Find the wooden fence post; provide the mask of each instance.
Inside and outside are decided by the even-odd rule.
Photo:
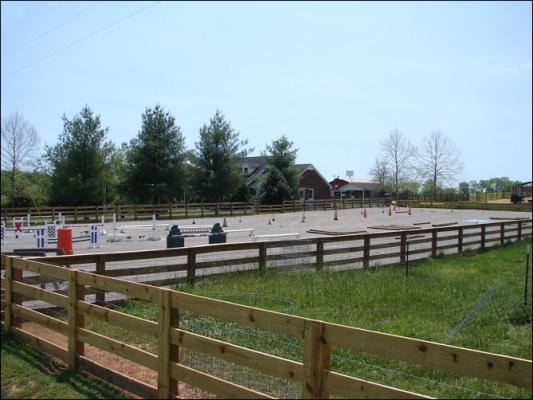
[[[201,205],[201,216],[203,219],[204,215],[204,205],[202,200]]]
[[[84,355],[84,343],[77,340],[77,329],[84,326],[84,316],[77,313],[77,300],[84,300],[84,286],[77,283],[77,270],[69,270],[69,293],[68,297],[69,301],[68,316],[68,326],[69,330],[68,339],[68,354],[69,360],[68,362],[69,368],[76,369],[78,368],[78,355]]]
[[[436,258],[437,256],[437,246],[438,240],[437,233],[436,229],[433,229],[432,232],[432,245],[431,256],[432,258]]]
[[[521,241],[522,235],[522,221],[518,221],[518,234],[517,232],[518,237],[517,240],[520,241]]]
[[[363,260],[363,267],[365,268],[369,267],[370,247],[370,237],[369,235],[365,235],[364,239]]]
[[[400,241],[400,262],[403,263],[405,262],[406,256],[406,249],[407,237],[407,233],[405,232],[401,232]]]
[[[500,228],[500,245],[503,246],[504,246],[505,242],[505,224],[503,223],[501,223]]]
[[[217,202],[216,207],[215,216],[217,217],[219,216],[220,208],[220,202]]]
[[[330,349],[324,337],[324,323],[317,321],[305,320],[303,365],[304,373],[303,398],[310,399],[329,399],[329,394],[326,389],[325,370],[329,369]]]
[[[4,312],[4,317],[5,327],[7,332],[11,332],[13,322],[12,311],[13,294],[12,287],[13,276],[12,257],[7,257],[6,264],[5,279],[6,277],[5,300],[5,304],[6,304]]]
[[[95,273],[99,275],[105,275],[105,269],[106,263],[105,256],[106,255],[102,254],[97,256],[99,257],[98,258],[96,264],[96,268]],[[97,290],[95,301],[97,305],[105,306],[105,292],[101,290]]]
[[[169,219],[172,219],[172,203],[169,203]]]
[[[185,218],[188,219],[188,208],[189,206],[187,202],[185,202]]]
[[[179,328],[179,310],[175,308],[170,308],[170,326],[174,328]],[[179,346],[174,344],[170,344],[170,361],[175,362],[179,362]],[[179,394],[178,381],[170,377],[170,392],[178,396]],[[171,307],[170,304],[169,302],[169,307]]]
[[[482,226],[481,227],[481,250],[485,250],[486,234],[486,229],[484,225]]]
[[[74,207],[74,223],[78,222],[77,221],[77,207]]]
[[[163,399],[169,398],[171,385],[170,378],[170,307],[170,290],[160,288],[159,320],[158,351],[158,394],[158,398]]]
[[[267,251],[266,242],[263,242],[259,243],[259,271],[262,276],[266,271]]]
[[[22,269],[19,269],[12,267],[12,282],[23,282],[23,273]],[[22,295],[17,293],[12,293],[12,297],[11,302],[13,304],[21,305],[22,303]],[[22,324],[22,319],[19,317],[12,317],[12,326],[19,328],[21,328]]]
[[[323,268],[323,263],[324,253],[323,255],[324,247],[324,241],[321,237],[316,240],[316,253],[317,251],[316,260],[316,271],[321,271]]]
[[[193,285],[194,285],[195,279],[195,272],[196,254],[193,249],[189,249],[187,256],[187,280],[188,284]]]
[[[230,216],[233,216],[233,202],[230,202]]]
[[[463,227],[459,227],[458,230],[458,252],[459,254],[463,252]]]

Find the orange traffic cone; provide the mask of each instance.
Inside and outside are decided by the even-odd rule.
[[[391,208],[389,206],[389,211],[388,215],[391,216],[392,214]]]
[[[367,214],[366,207],[364,210],[363,217],[366,218],[367,218]]]
[[[221,226],[225,227],[228,227],[226,219],[226,217],[224,217],[223,221],[223,225]]]
[[[334,215],[334,220],[337,221],[338,219],[337,210],[335,210]]]
[[[412,215],[411,207],[409,207],[408,211],[408,215]]]

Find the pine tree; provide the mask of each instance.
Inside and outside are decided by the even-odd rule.
[[[239,169],[238,159],[245,157],[249,150],[243,149],[248,140],[239,140],[239,134],[225,118],[218,109],[208,125],[204,125],[200,130],[200,141],[195,144],[196,148],[191,157],[193,169],[192,187],[199,199],[205,201],[223,201],[232,198],[244,182],[244,178]]]
[[[153,109],[147,108],[142,117],[142,127],[136,138],[132,140],[125,150],[125,159],[123,171],[124,175],[121,187],[122,191],[126,193],[128,198],[139,203],[151,202],[153,204],[164,202],[176,201],[182,198],[186,182],[185,163],[187,153],[185,148],[183,136],[180,127],[176,125],[175,118],[158,105]]]
[[[109,128],[102,129],[101,125],[100,116],[94,114],[86,104],[79,113],[70,120],[64,115],[63,120],[64,125],[63,132],[59,137],[59,143],[52,147],[46,147],[45,159],[49,164],[52,172],[50,200],[52,204],[71,205],[94,205],[102,202],[102,195],[103,189],[108,183],[109,176],[108,171],[111,158],[114,151],[114,146],[105,140]]]
[[[269,204],[279,204],[283,202],[283,200],[290,198],[291,194],[291,189],[282,173],[275,166],[271,166],[268,173],[266,178],[261,187],[259,198],[262,203]]]

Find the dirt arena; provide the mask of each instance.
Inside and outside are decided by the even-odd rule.
[[[224,230],[254,229],[252,237],[249,232],[230,232],[227,236],[227,242],[245,242],[317,237],[328,237],[324,235],[306,232],[312,229],[337,232],[349,232],[364,231],[371,233],[384,231],[370,227],[381,225],[398,225],[415,227],[415,223],[429,222],[429,224],[417,225],[423,228],[430,228],[434,224],[440,224],[456,222],[460,225],[494,222],[490,217],[503,218],[532,218],[532,212],[521,212],[478,210],[460,210],[417,208],[412,209],[412,215],[408,215],[408,208],[402,208],[392,212],[392,216],[388,216],[388,208],[366,208],[367,215],[365,219],[360,208],[337,210],[338,220],[334,220],[334,211],[310,211],[294,213],[235,216],[226,218],[227,226]],[[113,243],[107,240],[113,236],[113,226],[111,222],[105,222],[105,230],[107,234],[99,237],[100,247],[92,249],[88,240],[73,243],[74,254],[106,252],[118,252],[166,248],[166,226],[158,226],[155,235],[159,240],[146,240],[151,234],[151,221],[144,220],[117,223],[116,234],[121,240]],[[25,233],[15,240],[13,230],[6,230],[6,243],[2,245],[2,251],[10,251],[21,248],[36,248],[34,233]],[[223,224],[223,217],[211,218],[196,218],[193,225],[193,219],[167,220],[158,220],[157,225],[200,226],[211,226],[215,223]],[[185,247],[208,244],[208,236],[185,237]],[[72,237],[87,236],[88,227],[74,227]],[[132,230],[119,228],[145,224],[145,227]],[[268,235],[293,234],[297,236],[263,236]],[[55,247],[55,243],[50,243],[47,247]]]

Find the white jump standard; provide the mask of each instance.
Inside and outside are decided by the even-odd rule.
[[[120,235],[125,233],[129,230],[136,231],[144,231],[148,228],[151,228],[150,232],[150,236],[145,239],[147,240],[154,241],[161,240],[161,236],[156,236],[156,231],[157,227],[165,227],[164,231],[169,231],[170,224],[156,224],[156,216],[154,213],[152,216],[152,225],[132,225],[116,226],[116,214],[113,214],[113,221],[112,236],[108,237],[107,241],[112,242],[117,242],[122,240],[122,237]],[[140,239],[144,238],[144,234],[143,236],[139,236]],[[116,235],[118,230],[119,235]],[[131,237],[127,237],[128,239]]]

